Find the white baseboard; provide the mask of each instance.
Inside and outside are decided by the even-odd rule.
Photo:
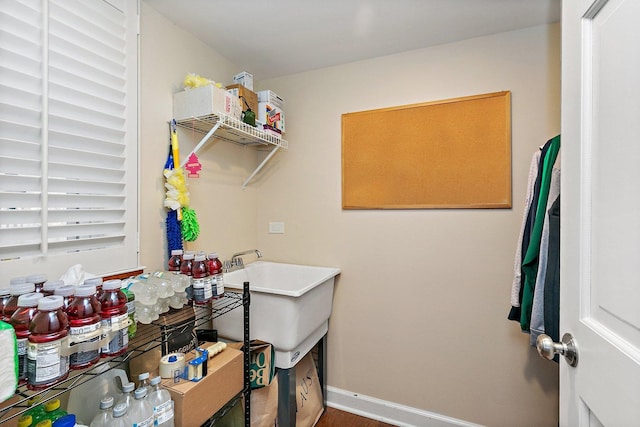
[[[401,427],[481,427],[480,425],[456,419],[442,415],[407,406],[336,388],[327,385],[327,406],[340,410]]]

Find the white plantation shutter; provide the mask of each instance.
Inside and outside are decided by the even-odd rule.
[[[138,267],[137,247],[137,2],[129,0],[0,0],[0,250],[1,288],[12,276],[43,272],[55,277],[74,264],[81,263],[86,271],[99,274]]]

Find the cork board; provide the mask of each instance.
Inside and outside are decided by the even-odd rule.
[[[405,209],[428,208],[511,208],[511,158],[510,91],[499,92],[432,102],[342,114],[342,209]]]

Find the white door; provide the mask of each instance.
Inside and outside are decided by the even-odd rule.
[[[564,0],[562,24],[562,169],[561,192],[561,305],[560,335],[571,332],[578,345],[578,365],[574,368],[560,360],[560,426],[640,426],[640,0]]]

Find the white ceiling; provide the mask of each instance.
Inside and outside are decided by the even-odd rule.
[[[410,50],[559,21],[561,12],[561,0],[267,0],[181,0],[144,0],[151,6],[177,25],[186,29],[243,70],[249,71],[259,80],[287,75]]]

